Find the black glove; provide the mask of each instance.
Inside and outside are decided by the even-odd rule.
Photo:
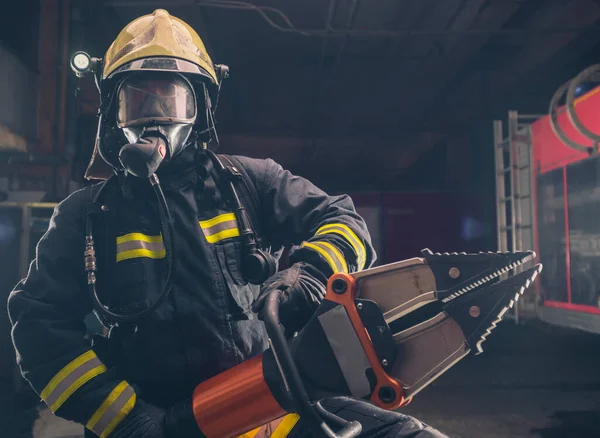
[[[206,438],[199,428],[194,416],[192,399],[191,397],[175,405],[167,410],[165,420],[166,438]]]
[[[129,414],[110,436],[112,438],[205,438],[197,425],[193,414],[192,403],[192,399],[190,398],[167,409],[162,409],[137,399],[134,409]]]
[[[110,438],[166,438],[165,427],[165,411],[157,407],[138,399],[134,407],[131,411],[110,435]]]
[[[262,320],[262,311],[266,299],[272,291],[277,289],[281,291],[279,313],[280,320],[287,332],[295,332],[300,330],[308,321],[325,296],[327,277],[319,270],[311,264],[300,262],[282,271],[278,272],[264,283],[259,296],[252,306],[253,311],[259,314]]]

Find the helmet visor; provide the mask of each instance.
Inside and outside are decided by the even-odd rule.
[[[183,123],[189,124],[195,121],[197,111],[194,91],[188,82],[180,76],[144,75],[134,75],[124,81],[118,90],[118,102],[117,123],[120,128],[136,125]]]

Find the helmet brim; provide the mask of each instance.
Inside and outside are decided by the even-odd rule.
[[[199,77],[197,78],[201,80],[207,82],[216,87],[218,85],[207,71],[196,64],[186,60],[166,56],[164,57],[152,57],[134,60],[119,67],[107,77],[104,79],[112,79],[117,76],[135,71],[170,72]]]

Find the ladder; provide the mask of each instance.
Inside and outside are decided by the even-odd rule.
[[[534,181],[533,162],[533,151],[531,137],[531,123],[543,115],[521,115],[516,111],[508,111],[508,122],[506,130],[501,120],[494,120],[494,134],[496,193],[497,235],[498,252],[535,250],[533,219],[534,215],[533,194]],[[528,290],[506,316],[514,320],[518,325],[521,316],[534,316],[536,303],[535,294]],[[524,267],[520,266],[514,269],[512,273],[504,274],[504,277],[520,272]]]

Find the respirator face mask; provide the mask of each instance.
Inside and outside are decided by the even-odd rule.
[[[144,72],[130,76],[121,83],[117,91],[117,125],[130,143],[122,147],[119,153],[120,162],[128,172],[140,178],[148,178],[157,170],[164,159],[170,160],[184,149],[197,118],[198,111],[195,93],[190,83],[182,75]]]

